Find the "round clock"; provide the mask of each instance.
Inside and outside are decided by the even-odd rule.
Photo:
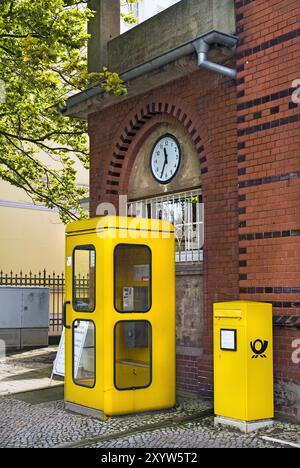
[[[164,184],[168,184],[176,175],[179,169],[181,161],[181,150],[180,145],[178,141],[172,134],[167,134],[159,138],[159,139],[155,144],[152,151],[151,156],[151,167],[152,173],[154,177],[159,183]]]

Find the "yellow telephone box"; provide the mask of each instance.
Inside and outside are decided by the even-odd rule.
[[[248,422],[263,420],[269,420],[274,417],[273,363],[273,339],[272,316],[272,305],[264,303],[245,301],[218,303],[214,305],[214,375],[215,413],[217,417],[228,418]]]
[[[64,308],[65,344],[65,404],[67,409],[77,412],[102,417],[173,407],[176,399],[175,394],[175,261],[174,226],[167,222],[154,220],[107,216],[73,223],[66,228],[66,302]]]

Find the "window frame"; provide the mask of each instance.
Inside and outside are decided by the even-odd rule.
[[[124,314],[145,314],[150,312],[152,308],[152,303],[153,299],[152,294],[152,264],[153,260],[152,251],[148,245],[144,244],[131,244],[121,243],[116,245],[114,249],[114,284],[113,293],[114,297],[113,299],[114,307],[117,313]],[[117,307],[116,299],[117,285],[117,251],[119,247],[140,248],[146,248],[150,254],[149,258],[150,262],[149,267],[149,272],[150,276],[149,283],[149,306],[147,310],[140,311],[138,310],[129,311],[119,310]]]
[[[93,390],[96,386],[97,380],[97,368],[96,363],[97,355],[96,351],[97,339],[96,340],[97,334],[96,324],[93,320],[89,319],[83,319],[75,318],[72,324],[72,378],[73,384],[79,387]],[[94,374],[95,376],[94,381],[94,385],[92,386],[83,385],[76,382],[75,377],[75,366],[74,341],[74,337],[76,328],[74,325],[76,321],[83,322],[88,322],[93,324],[94,328]]]
[[[198,186],[193,188],[189,188],[184,191],[172,191],[166,194],[137,198],[133,198],[128,201],[127,208],[129,216],[133,216],[137,218],[150,218],[159,219],[159,211],[163,210],[163,219],[174,224],[175,247],[176,246],[175,252],[176,264],[188,262],[196,263],[201,262],[202,264],[205,253],[205,231],[206,213],[204,204],[202,186]],[[196,197],[199,207],[195,212],[194,205],[191,201]],[[180,215],[179,208],[179,204],[184,204],[184,215]],[[183,230],[185,231],[186,235],[182,236]],[[175,215],[171,213],[174,211]]]
[[[87,314],[91,314],[95,312],[96,308],[96,297],[97,299],[96,289],[97,273],[96,275],[97,259],[97,254],[95,245],[91,244],[84,244],[82,245],[78,245],[73,249],[72,258],[72,266],[73,264],[72,273],[72,307],[75,312],[80,313]],[[76,250],[79,251],[94,251],[95,255],[94,281],[94,304],[93,309],[89,310],[78,310],[76,307],[75,298],[76,300],[75,294],[76,290],[75,283],[75,276],[76,260],[75,262],[76,254]],[[86,249],[89,247],[91,249]]]
[[[132,391],[143,390],[148,388],[152,385],[153,381],[153,331],[151,322],[148,320],[121,320],[117,322],[116,321],[113,332],[114,353],[113,357],[114,372],[114,386],[117,391]],[[150,370],[149,375],[150,379],[148,385],[140,387],[136,387],[120,388],[117,386],[116,379],[117,375],[116,374],[116,363],[117,365],[116,356],[116,332],[118,324],[132,323],[136,322],[144,322],[148,324],[150,328],[150,353],[149,368]]]
[[[238,329],[220,328],[220,350],[222,351],[233,352],[237,352],[238,350]],[[232,349],[222,347],[222,332],[226,332],[226,331],[230,332],[234,332],[234,348]]]

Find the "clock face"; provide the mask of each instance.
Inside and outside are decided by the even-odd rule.
[[[181,151],[179,143],[177,139],[173,135],[168,134],[163,136],[156,142],[152,151],[151,158],[151,167],[152,173],[154,177],[158,182],[162,184],[166,184],[170,182],[176,175],[179,169],[181,161]]]

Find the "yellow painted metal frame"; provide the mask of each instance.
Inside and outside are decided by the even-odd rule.
[[[72,301],[72,274],[73,268],[69,261],[66,268],[66,300],[71,302],[67,309],[66,322],[71,328],[66,328],[65,401],[74,404],[100,411],[109,416],[173,407],[176,401],[175,388],[175,255],[174,228],[170,223],[162,221],[108,216],[70,224],[66,231],[66,258],[73,257],[74,249],[80,245],[94,245],[96,250],[96,307],[93,313],[74,311]],[[152,382],[148,388],[118,391],[114,384],[114,328],[119,321],[136,321],[134,320],[149,321],[152,328]],[[152,253],[152,305],[150,311],[145,313],[118,313],[114,306],[114,250],[119,244],[140,245],[148,246]],[[92,320],[96,328],[96,383],[94,388],[85,388],[74,384],[72,372],[72,326],[75,320]]]
[[[214,376],[215,414],[218,416],[245,421],[254,421],[274,418],[273,337],[272,305],[265,303],[246,301],[227,302],[214,304]],[[220,341],[222,330],[236,330],[237,335],[236,350],[222,350]],[[262,344],[268,344],[265,352]]]

